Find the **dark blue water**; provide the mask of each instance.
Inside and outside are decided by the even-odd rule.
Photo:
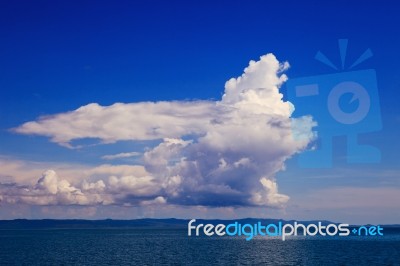
[[[293,237],[286,241],[270,237],[256,238],[250,241],[237,237],[188,237],[186,230],[138,229],[61,229],[57,230],[0,230],[0,265],[172,265],[309,265],[400,265],[400,234],[388,234],[381,238],[377,237],[315,238]]]

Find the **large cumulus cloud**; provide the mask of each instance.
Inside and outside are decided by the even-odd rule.
[[[271,53],[261,57],[259,61],[251,61],[241,77],[231,79],[225,83],[225,93],[220,101],[145,102],[125,104],[119,103],[104,107],[97,104],[89,104],[74,111],[40,118],[17,127],[14,131],[23,134],[34,134],[48,136],[52,141],[64,146],[72,147],[71,142],[78,139],[93,138],[99,139],[103,143],[111,143],[121,140],[162,140],[160,144],[148,150],[143,155],[142,160],[147,176],[112,176],[107,180],[96,180],[97,183],[83,184],[78,189],[67,184],[46,183],[43,178],[28,193],[36,195],[53,195],[54,200],[61,203],[82,204],[164,204],[218,206],[263,206],[282,207],[289,199],[288,195],[279,194],[275,174],[284,168],[284,162],[294,154],[305,149],[314,136],[312,129],[315,124],[310,117],[291,118],[294,107],[291,103],[283,100],[279,88],[287,78],[283,72],[288,68],[288,63],[280,63]],[[9,196],[3,194],[3,200]]]

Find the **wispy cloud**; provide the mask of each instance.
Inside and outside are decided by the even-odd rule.
[[[141,155],[141,153],[137,152],[129,152],[127,153],[122,153],[110,155],[106,155],[101,157],[102,159],[107,160],[111,160],[125,158],[135,157]]]
[[[116,103],[110,106],[101,106],[96,103],[89,104],[81,107],[74,111],[55,115],[42,117],[35,121],[27,122],[13,131],[23,134],[31,134],[51,137],[51,141],[63,146],[73,148],[70,141],[88,138],[99,139],[103,143],[112,143],[122,140],[155,140],[165,138],[176,138],[190,134],[202,134],[211,123],[210,118],[210,114],[214,114],[219,117],[215,102],[203,101],[183,102],[174,101],[170,102],[144,102],[124,104],[122,103]]]

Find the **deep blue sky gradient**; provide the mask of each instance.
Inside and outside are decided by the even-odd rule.
[[[399,117],[398,106],[400,78],[399,57],[399,20],[397,6],[365,2],[361,4],[338,1],[324,3],[317,1],[288,1],[278,2],[252,1],[248,3],[240,1],[167,1],[115,1],[2,1],[0,11],[0,30],[2,35],[0,45],[0,126],[1,132],[0,147],[3,152],[14,153],[19,156],[27,156],[26,145],[17,145],[26,142],[26,137],[11,135],[4,131],[39,116],[72,110],[92,102],[108,105],[118,102],[125,102],[194,99],[219,99],[223,91],[224,82],[231,77],[240,75],[250,59],[256,59],[263,54],[272,52],[281,60],[288,60],[292,66],[288,73],[289,77],[298,77],[332,72],[332,70],[313,59],[317,50],[321,50],[338,65],[339,61],[337,38],[349,38],[348,62],[353,62],[367,47],[372,49],[374,57],[360,66],[377,69],[386,136],[382,143],[391,155],[392,141],[387,148],[384,140],[392,139],[399,133],[397,127]],[[38,138],[31,149],[41,150],[47,141]],[[49,152],[64,153],[57,147],[47,147]]]
[[[251,59],[257,60],[261,55],[272,52],[282,61],[289,61],[291,67],[287,74],[289,78],[331,73],[333,70],[314,60],[315,53],[320,49],[338,66],[340,61],[337,39],[349,38],[347,62],[352,63],[369,47],[375,56],[354,69],[374,68],[377,73],[383,123],[383,131],[365,136],[374,142],[382,151],[382,164],[367,167],[375,169],[398,169],[400,77],[400,29],[399,5],[379,1],[154,1],[0,1],[0,154],[26,160],[92,163],[98,163],[99,154],[110,154],[108,145],[76,150],[69,150],[52,143],[43,137],[23,136],[12,133],[8,130],[40,116],[69,111],[92,102],[108,105],[118,102],[126,102],[195,99],[220,99],[226,80],[240,75]],[[307,172],[296,168],[294,161],[289,161],[287,172],[282,174],[282,192],[296,193],[307,177],[320,174],[322,170]],[[123,142],[112,146],[114,153],[142,149],[148,144]],[[328,186],[336,184],[346,184],[357,181],[344,177],[339,180],[307,181],[309,186]],[[335,161],[339,166],[360,169],[365,166],[347,166],[340,158],[340,151]],[[298,176],[294,182],[286,176]],[[343,140],[339,139],[338,144],[343,146]]]

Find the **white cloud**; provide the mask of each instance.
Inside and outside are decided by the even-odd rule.
[[[70,112],[40,118],[36,121],[26,123],[14,129],[17,133],[48,136],[52,141],[64,146],[72,147],[71,141],[88,138],[97,138],[103,143],[111,143],[121,140],[163,140],[160,144],[144,153],[142,159],[144,164],[140,174],[119,173],[109,175],[103,192],[111,197],[110,203],[129,205],[146,205],[152,203],[167,203],[179,205],[226,206],[262,206],[281,207],[289,200],[288,196],[279,193],[277,183],[274,177],[277,172],[284,169],[284,161],[294,154],[305,149],[314,136],[312,129],[315,125],[311,117],[291,118],[294,107],[290,102],[283,101],[279,88],[287,78],[282,72],[288,68],[288,63],[281,64],[271,53],[261,57],[259,61],[251,61],[241,77],[231,79],[225,83],[225,93],[220,101],[196,101],[148,102],[124,104],[120,103],[109,106],[90,104]],[[85,171],[95,176],[107,174],[116,166],[107,165]],[[87,188],[84,194],[103,185],[90,185],[84,184],[79,189]],[[124,158],[126,154],[109,155],[104,159]],[[58,191],[60,184],[49,183],[49,187]],[[88,204],[95,202],[90,197]]]
[[[157,182],[154,177],[148,176],[139,177],[133,176],[124,176],[119,178],[115,176],[111,176],[108,181],[110,189],[116,193],[123,193],[125,192],[135,196],[136,197],[144,197],[155,196],[160,193],[160,188]]]
[[[209,119],[209,115],[215,108],[215,103],[206,101],[196,101],[192,102],[146,102],[125,104],[121,103],[116,103],[110,106],[101,106],[95,103],[90,104],[81,107],[74,111],[55,115],[42,117],[37,121],[28,122],[13,130],[19,133],[41,135],[50,137],[52,141],[64,146],[72,147],[70,142],[77,139],[92,138],[99,139],[104,143],[113,143],[119,140],[154,140],[168,137],[174,138],[189,134],[200,134],[204,132],[204,126],[210,123]]]
[[[0,184],[1,203],[16,204],[21,203],[37,205],[91,205],[104,203],[104,198],[96,193],[85,193],[79,188],[73,186],[67,180],[59,178],[55,171],[51,170],[47,170],[34,186],[22,186],[15,184]],[[85,182],[87,187],[98,187],[100,183],[93,184]]]
[[[84,165],[80,164],[43,162],[27,161],[13,159],[4,156],[0,156],[0,178],[1,182],[12,183],[16,183],[24,185],[34,185],[45,169],[52,169],[65,179],[74,184],[80,183],[84,179],[91,180],[106,179],[111,176],[127,176],[132,175],[141,177],[149,174],[142,165],[128,165],[124,164],[118,165],[104,164],[96,166]]]
[[[280,194],[278,192],[278,188],[277,183],[272,180],[265,178],[261,178],[260,181],[264,188],[265,188],[266,192],[264,195],[259,193],[254,193],[252,201],[258,205],[263,205],[266,203],[270,205],[278,205],[285,204],[289,199],[290,198],[286,195]]]
[[[157,194],[161,191],[153,177],[147,176],[140,177],[138,176],[121,176],[123,177],[110,176],[107,182],[100,180],[89,182],[84,179],[83,181],[73,185],[66,179],[59,178],[58,174],[52,170],[47,170],[38,180],[35,185],[20,185],[16,183],[0,183],[0,202],[3,204],[20,204],[45,205],[110,205],[114,204],[123,206],[136,205],[165,204],[166,200]]]
[[[120,205],[141,204],[141,201],[146,201],[148,206],[152,200],[158,197],[154,191],[159,191],[158,185],[147,181],[152,178],[142,165],[114,165],[104,164],[99,166],[93,167],[87,165],[71,164],[44,163],[16,160],[0,156],[0,166],[2,166],[0,173],[1,180],[0,185],[0,202],[4,204],[13,204],[22,203],[36,205],[95,205],[100,204],[104,205],[115,204]],[[56,170],[47,170],[42,174],[39,172],[47,168],[52,168]],[[154,204],[159,204],[159,201],[154,201]]]
[[[138,152],[129,152],[127,153],[121,153],[117,154],[109,155],[102,156],[102,159],[109,160],[119,159],[124,158],[128,158],[138,156],[142,154]]]

